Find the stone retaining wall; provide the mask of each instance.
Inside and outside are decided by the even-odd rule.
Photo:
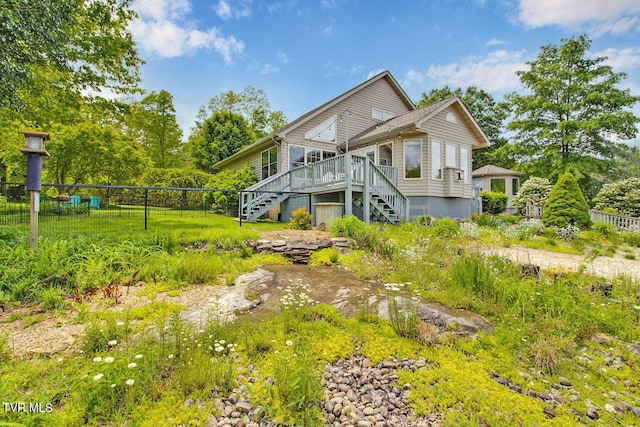
[[[343,254],[348,253],[350,246],[349,239],[342,237],[336,238],[325,238],[310,242],[299,240],[268,240],[264,239],[253,242],[249,242],[255,253],[280,253],[292,259],[294,263],[307,264],[310,256],[314,251],[327,248],[334,248],[339,250]]]

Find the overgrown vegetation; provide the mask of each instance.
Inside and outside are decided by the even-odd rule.
[[[638,406],[636,367],[640,360],[630,346],[640,340],[639,280],[627,276],[615,277],[606,293],[599,286],[603,279],[565,270],[543,271],[539,279],[524,274],[520,265],[477,253],[475,244],[486,240],[500,244],[542,245],[553,250],[574,250],[575,243],[559,239],[554,228],[549,235],[540,221],[483,215],[463,224],[444,217],[431,223],[409,222],[396,227],[367,225],[351,216],[334,222],[333,232],[353,239],[359,249],[346,256],[331,248],[315,253],[313,259],[318,265],[343,265],[364,279],[387,284],[390,320],[380,319],[370,298],[360,304],[355,317],[347,320],[333,307],[313,301],[305,284],[297,281],[283,290],[279,315],[259,320],[250,317],[233,325],[211,312],[209,324],[194,327],[177,316],[183,306],[159,301],[134,309],[88,311],[85,302],[61,299],[59,293],[117,283],[123,287],[134,278],[158,284],[148,292],[179,288],[186,283],[207,285],[227,283],[239,273],[278,259],[252,256],[242,248],[243,238],[256,238],[256,229],[231,229],[223,218],[218,229],[195,235],[189,227],[123,241],[112,238],[43,239],[37,251],[28,250],[25,236],[14,229],[0,228],[0,253],[12,274],[2,276],[6,286],[0,303],[23,305],[35,300],[55,311],[77,312],[78,322],[84,324],[83,353],[21,359],[9,357],[5,338],[0,334],[0,398],[4,401],[23,399],[53,403],[52,413],[0,413],[0,420],[28,425],[101,425],[106,421],[116,425],[207,425],[209,414],[221,414],[215,399],[229,396],[239,387],[247,390],[253,404],[263,406],[262,419],[290,426],[319,426],[325,422],[320,406],[323,398],[322,367],[359,351],[373,364],[394,358],[424,358],[426,369],[399,371],[397,380],[389,386],[407,387],[409,402],[416,414],[441,414],[444,425],[515,425],[567,425],[575,422],[573,411],[585,412],[587,400],[601,409],[621,395],[631,406]],[[465,338],[451,325],[433,325],[418,318],[421,298],[480,313],[494,326],[493,334],[480,333],[476,340]],[[577,234],[585,250],[626,251],[621,232],[601,224]],[[571,400],[568,389],[556,390],[566,402],[555,408],[555,419],[545,415],[546,402],[527,395],[526,391],[548,392],[560,376],[568,380],[581,399]],[[611,413],[601,410],[602,421],[615,420],[631,425],[638,421],[633,412]],[[14,294],[14,280],[18,285],[21,295]],[[29,276],[21,286],[20,275]]]

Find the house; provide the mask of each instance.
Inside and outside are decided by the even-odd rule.
[[[513,199],[518,193],[520,186],[520,178],[525,175],[524,173],[509,169],[493,165],[486,165],[472,172],[473,182],[473,186],[478,192],[485,191],[499,192],[509,195],[507,206],[507,210],[513,209]]]
[[[456,97],[419,109],[413,103],[391,74],[386,70],[293,121],[277,131],[214,165],[215,169],[238,169],[249,163],[261,181],[243,191],[241,199],[241,215],[250,222],[269,212],[278,212],[281,220],[288,221],[293,210],[301,206],[309,207],[314,215],[316,208],[328,204],[340,204],[344,215],[355,215],[366,221],[381,221],[397,224],[402,219],[408,220],[424,214],[465,218],[470,216],[473,197],[470,173],[473,149],[486,147],[491,143],[461,100]]]

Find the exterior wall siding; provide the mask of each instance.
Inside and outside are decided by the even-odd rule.
[[[450,217],[452,218],[467,219],[471,216],[471,199],[436,197],[424,196],[414,196],[409,197],[410,203],[410,219],[414,219],[421,215],[428,214],[435,218]]]
[[[472,145],[476,137],[471,130],[473,125],[461,108],[454,104],[439,113],[424,124],[422,128],[428,135],[428,139],[427,143],[429,154],[426,166],[429,178],[428,186],[429,190],[428,194],[432,196],[447,197],[444,179],[437,180],[431,179],[431,145],[432,141],[437,141],[441,143],[441,164],[444,169],[445,163],[445,144],[452,144],[458,147],[456,151],[456,163],[460,168],[460,148],[466,148],[469,154],[466,169],[468,176],[468,183],[464,183],[464,187],[462,193],[462,198],[470,198],[473,196],[471,175],[472,153]],[[445,120],[448,113],[453,113],[457,119],[457,123],[452,123]]]
[[[311,141],[304,138],[304,134],[331,117],[336,116],[336,143],[343,143],[346,139],[347,120],[346,115],[341,122],[340,117],[348,109],[351,113],[348,122],[350,138],[374,125],[376,121],[371,118],[373,107],[392,112],[398,115],[411,111],[386,78],[382,78],[352,95],[315,117],[286,133],[283,148],[283,155],[281,159],[281,170],[287,170],[289,166],[288,149],[289,145],[302,146],[317,149],[336,151],[336,144],[317,141]],[[349,146],[350,151],[356,147]]]
[[[280,204],[280,222],[289,222],[291,218],[293,211],[298,208],[303,207],[309,209],[309,195],[292,195]],[[313,215],[313,203],[311,207],[312,208],[311,212]]]

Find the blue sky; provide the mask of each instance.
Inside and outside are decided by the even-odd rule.
[[[231,90],[239,92],[249,85],[265,91],[273,110],[281,110],[292,120],[385,69],[391,72],[414,102],[431,89],[447,85],[464,88],[474,85],[486,90],[499,100],[507,93],[521,89],[515,71],[527,69],[526,62],[536,58],[543,44],[561,44],[561,39],[586,33],[592,40],[591,56],[607,56],[615,71],[628,73],[621,86],[640,96],[640,0],[431,0],[418,1],[344,0],[133,0],[133,7],[140,15],[131,28],[145,64],[142,68],[143,88],[149,92],[165,89],[173,95],[179,123],[187,136],[199,108],[212,97]],[[640,116],[640,105],[633,111]]]

